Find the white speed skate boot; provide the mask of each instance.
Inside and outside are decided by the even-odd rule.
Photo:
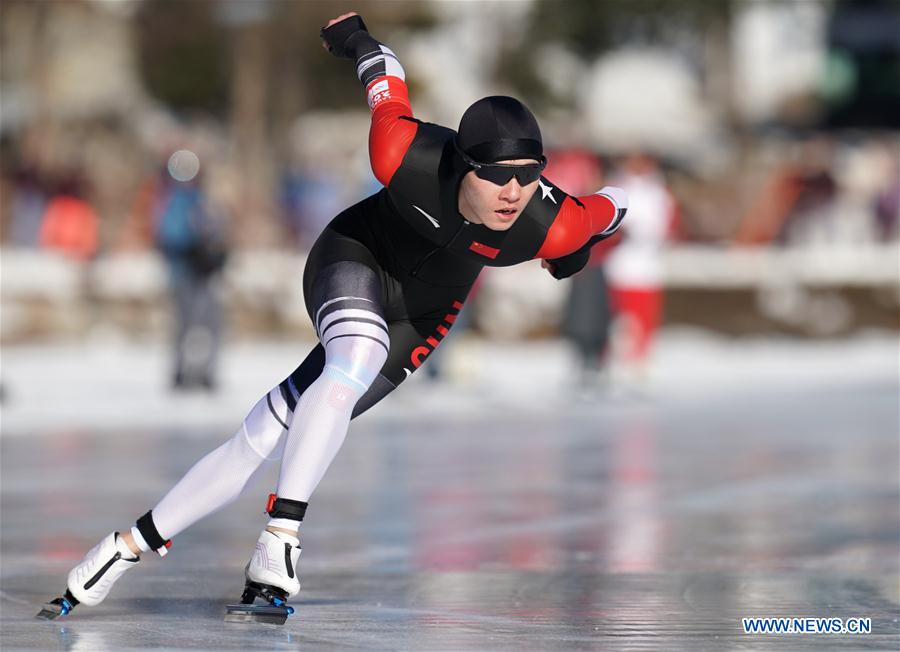
[[[257,542],[252,556],[245,569],[246,582],[240,605],[227,605],[226,622],[265,622],[283,625],[287,616],[293,613],[294,609],[286,604],[287,599],[299,594],[300,584],[297,574],[297,564],[301,551],[298,538],[283,532],[274,533],[263,529]],[[256,598],[260,598],[268,604],[262,606],[253,604]]]
[[[38,615],[39,618],[50,619],[67,615],[77,604],[81,603],[91,606],[97,605],[105,599],[117,579],[125,572],[139,563],[140,558],[131,551],[118,532],[112,532],[89,551],[81,562],[69,572],[67,580],[67,590],[64,595],[47,603]]]

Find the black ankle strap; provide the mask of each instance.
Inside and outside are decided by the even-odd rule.
[[[299,521],[303,521],[308,505],[306,502],[282,498],[278,498],[276,494],[270,494],[268,500],[266,511],[271,518],[282,518]]]
[[[172,544],[171,540],[163,539],[159,533],[152,519],[152,510],[150,510],[136,521],[136,526],[141,535],[149,547],[161,556],[165,555]]]

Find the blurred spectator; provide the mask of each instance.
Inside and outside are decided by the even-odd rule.
[[[587,266],[573,277],[564,315],[563,333],[575,349],[580,363],[579,386],[584,389],[594,388],[600,383],[606,362],[613,314],[609,287],[604,266],[610,252],[621,236],[617,235],[594,246]]]
[[[343,195],[340,180],[324,172],[311,173],[300,168],[285,171],[281,185],[281,199],[283,213],[286,225],[296,244],[302,249],[308,251],[327,223],[345,208],[342,204]]]
[[[810,241],[812,229],[826,228],[838,194],[837,184],[832,173],[833,163],[833,148],[830,142],[823,138],[818,137],[795,145],[794,161],[784,164],[773,173],[756,203],[745,217],[739,229],[736,239],[737,244],[768,244],[774,242],[786,244]]]
[[[220,294],[221,272],[228,257],[222,215],[213,215],[198,175],[186,181],[167,181],[163,186],[164,194],[156,231],[157,243],[168,264],[170,273],[170,285],[175,312],[173,389],[182,390],[197,386],[213,391],[216,384],[216,369],[223,328],[223,309]]]
[[[16,173],[12,181],[12,195],[9,207],[11,216],[10,233],[10,241],[12,245],[33,248],[39,246],[41,226],[47,206],[48,198],[47,191],[36,172],[33,168],[22,168]]]
[[[621,187],[628,193],[629,203],[628,213],[621,229],[621,242],[609,253],[607,269],[620,340],[615,348],[621,353],[622,369],[630,379],[641,380],[661,316],[663,300],[663,272],[661,254],[666,242],[672,237],[677,223],[676,204],[654,157],[641,153],[636,153],[625,157],[619,175],[610,183]]]
[[[89,260],[96,255],[98,244],[98,217],[93,207],[82,195],[80,183],[73,177],[68,177],[59,184],[57,191],[47,205],[40,228],[40,243],[42,247],[59,251],[72,258],[79,260]]]
[[[878,236],[885,241],[897,238],[900,234],[900,196],[900,164],[894,159],[892,165],[892,180],[889,185],[880,192],[876,198],[874,209]]]
[[[600,381],[608,345],[612,315],[608,286],[603,266],[610,250],[620,237],[616,236],[594,246],[587,266],[572,278],[562,324],[562,333],[575,349],[580,365],[578,385],[586,390],[595,387]],[[573,149],[553,152],[548,155],[548,164],[545,175],[572,196],[588,195],[600,188],[602,184],[602,168],[598,157],[587,151]]]

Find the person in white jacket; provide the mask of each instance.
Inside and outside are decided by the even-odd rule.
[[[629,219],[621,230],[620,241],[608,257],[606,267],[617,323],[617,363],[630,376],[642,376],[645,372],[655,334],[661,320],[663,305],[663,267],[662,254],[667,242],[671,239],[677,222],[677,206],[655,159],[649,155],[637,153],[626,157],[619,173],[612,180],[614,184],[624,189],[629,198]]]

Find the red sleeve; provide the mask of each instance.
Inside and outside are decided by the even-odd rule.
[[[595,194],[578,198],[583,207],[571,197],[567,196],[549,229],[545,240],[535,258],[549,259],[558,258],[572,253],[585,244],[590,237],[603,231],[612,223],[616,215],[616,208],[612,201],[604,196]]]
[[[376,178],[385,186],[389,185],[391,179],[401,163],[417,132],[418,123],[400,118],[413,116],[406,84],[402,79],[392,76],[383,76],[370,83],[367,89],[368,102],[372,110],[372,120],[369,138],[370,163]]]

